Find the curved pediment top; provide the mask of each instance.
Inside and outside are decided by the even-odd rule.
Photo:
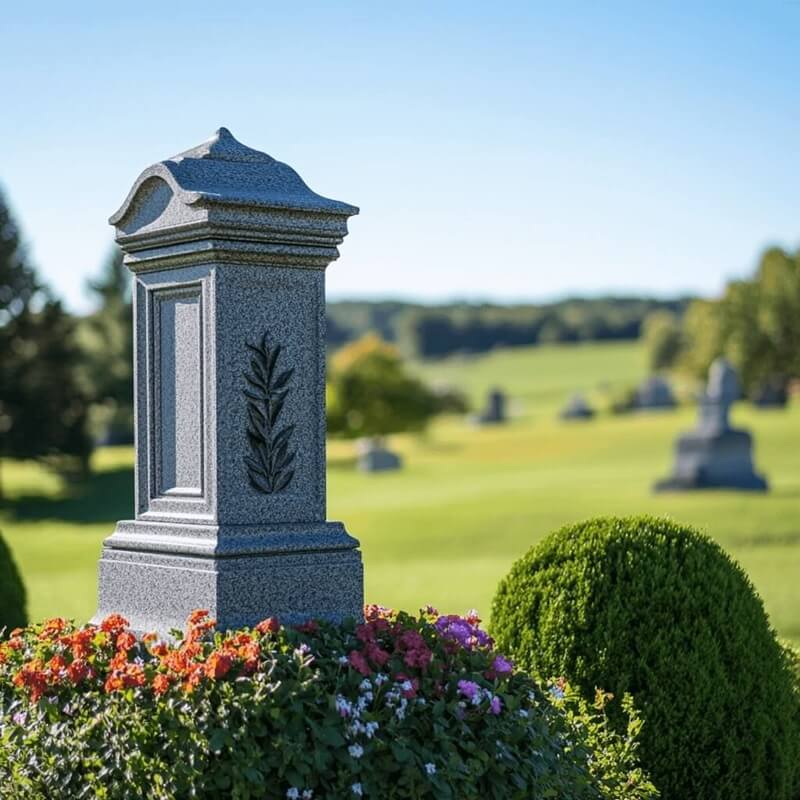
[[[309,188],[295,170],[267,154],[244,145],[223,127],[204,143],[147,168],[137,179],[122,206],[108,221],[116,227],[128,214],[144,184],[154,176],[164,179],[173,191],[177,200],[188,206],[230,206],[315,212],[347,217],[358,213],[357,207],[319,195]]]

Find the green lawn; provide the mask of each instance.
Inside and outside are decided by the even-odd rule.
[[[733,421],[755,432],[757,466],[770,480],[771,492],[764,496],[732,492],[652,495],[650,485],[669,471],[673,437],[694,423],[695,409],[620,417],[604,415],[589,423],[560,423],[556,418],[557,408],[573,390],[585,390],[599,405],[607,401],[610,391],[635,381],[645,373],[639,346],[610,344],[516,350],[419,367],[427,377],[460,385],[477,401],[491,385],[501,386],[510,394],[515,419],[505,427],[477,429],[460,419],[440,420],[424,438],[397,437],[394,444],[405,456],[407,468],[398,473],[366,476],[355,471],[352,445],[336,441],[329,446],[329,518],[343,520],[364,547],[367,600],[412,609],[430,602],[449,612],[475,607],[487,615],[494,587],[514,559],[554,527],[597,514],[653,513],[696,524],[716,539],[743,564],[764,599],[776,628],[785,636],[800,642],[800,404],[787,411],[756,411],[741,403],[733,412]],[[110,533],[117,518],[129,518],[132,505],[132,450],[118,447],[96,454],[97,474],[82,497],[65,495],[57,480],[32,464],[4,463],[2,481],[11,502],[0,508],[0,525],[20,564],[30,593],[30,612],[36,618],[59,613],[84,619],[93,613],[96,563],[102,538]]]

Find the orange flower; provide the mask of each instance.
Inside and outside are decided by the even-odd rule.
[[[93,670],[85,660],[81,659],[74,659],[67,667],[67,675],[73,684],[77,684],[81,682],[85,679],[92,676]]]
[[[167,675],[163,674],[158,674],[153,678],[152,687],[155,694],[160,695],[164,694],[170,687],[170,681]]]
[[[234,662],[233,656],[226,652],[214,651],[209,657],[206,662],[205,669],[206,674],[209,678],[216,679],[223,678],[230,670]]]
[[[136,637],[128,631],[120,633],[116,642],[117,651],[129,651],[136,643]]]
[[[44,663],[39,659],[35,659],[24,665],[14,676],[12,680],[13,684],[19,688],[25,688],[29,690],[31,702],[36,703],[44,693],[47,687],[47,676],[44,670]]]
[[[210,611],[207,609],[197,609],[191,613],[188,619],[188,624],[193,626],[199,623],[205,619],[209,617]]]
[[[23,648],[24,644],[23,640],[19,637],[14,637],[9,639],[6,645],[9,649],[14,650],[18,650]]]
[[[66,668],[66,663],[62,655],[57,654],[51,658],[47,665],[48,668],[51,672],[56,673]]]
[[[243,645],[239,650],[239,657],[243,659],[243,667],[246,673],[251,673],[257,669],[261,652],[260,646],[256,641]]]
[[[42,629],[38,636],[39,640],[44,640],[56,638],[66,628],[68,623],[65,619],[58,617],[47,620],[43,624]]]
[[[160,658],[166,656],[168,652],[168,647],[165,642],[161,641],[162,642],[157,642],[150,647],[150,652],[155,656]]]
[[[129,627],[129,621],[120,615],[115,613],[108,616],[101,622],[100,629],[105,632],[111,634],[112,636],[117,635]]]
[[[92,653],[92,640],[95,634],[95,629],[92,627],[87,627],[74,632],[69,640],[73,657],[74,659],[78,659],[86,657]]]
[[[275,633],[280,629],[279,621],[274,617],[270,617],[260,622],[255,626],[255,630],[260,634]]]
[[[15,638],[21,636],[24,632],[24,628],[17,627],[12,630],[9,634],[10,638]]]

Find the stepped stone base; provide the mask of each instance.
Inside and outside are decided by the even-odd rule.
[[[312,618],[339,621],[348,617],[360,619],[363,614],[363,568],[357,541],[348,535],[340,523],[321,523],[304,526],[266,527],[258,531],[244,525],[233,528],[121,521],[114,535],[105,542],[99,566],[99,603],[94,623],[111,613],[121,613],[138,633],[153,631],[166,636],[172,628],[183,629],[191,611],[207,608],[221,630],[254,625],[266,617],[275,616],[284,624],[297,624]]]
[[[695,430],[679,437],[676,447],[676,461],[673,474],[655,485],[655,491],[666,491],[723,488],[758,491],[766,491],[768,487],[766,480],[754,471],[752,460],[752,440],[750,434],[745,431],[729,429],[721,430]]]

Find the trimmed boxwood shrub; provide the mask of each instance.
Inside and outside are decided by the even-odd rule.
[[[603,712],[604,697],[591,707],[562,683],[542,688],[495,652],[476,618],[442,617],[430,610],[418,618],[371,607],[365,623],[336,625],[313,622],[288,630],[270,618],[252,629],[214,635],[205,611],[194,612],[186,636],[171,645],[150,636],[137,639],[118,615],[79,629],[59,618],[17,633],[0,647],[0,784],[4,798],[239,798],[453,798],[609,798],[643,800],[656,795],[634,761],[639,723],[633,714],[625,738],[613,732]]]
[[[565,675],[589,696],[598,686],[618,696],[630,692],[644,720],[641,749],[642,763],[665,798],[684,800],[779,800],[792,797],[798,762],[797,708],[787,661],[769,625],[762,603],[742,569],[714,542],[692,529],[661,518],[597,518],[553,532],[519,560],[500,584],[494,602],[491,629],[500,648],[512,655],[520,666],[538,675]]]
[[[24,586],[11,552],[1,534],[0,536],[0,638],[14,628],[23,626],[27,623],[26,606],[26,595]]]

